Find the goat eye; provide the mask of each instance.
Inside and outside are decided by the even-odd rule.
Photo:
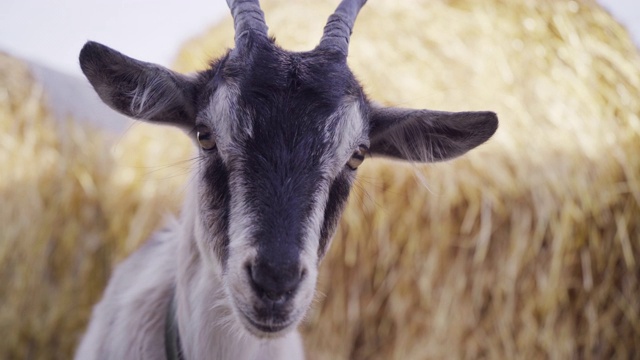
[[[201,147],[205,150],[210,150],[214,148],[216,144],[213,133],[205,126],[198,126],[197,129],[196,137]]]
[[[364,160],[365,156],[368,151],[368,147],[364,145],[360,145],[357,150],[356,149],[347,163],[347,165],[351,170],[355,170],[361,165]]]

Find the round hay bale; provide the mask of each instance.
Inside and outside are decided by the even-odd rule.
[[[303,330],[310,359],[532,358],[629,358],[640,352],[640,151],[640,56],[623,28],[593,1],[377,1],[368,2],[357,20],[351,42],[349,63],[372,97],[387,104],[448,110],[495,110],[501,119],[499,131],[486,145],[453,162],[428,166],[406,165],[376,160],[366,160],[330,253],[322,265],[319,299]],[[326,19],[338,2],[266,0],[262,4],[271,33],[286,49],[309,50],[316,45]],[[184,71],[204,68],[208,60],[233,46],[233,27],[230,18],[184,46],[176,66]]]
[[[366,5],[354,27],[349,62],[371,96],[388,104],[449,110],[495,110],[502,119],[499,131],[489,143],[450,163],[423,166],[366,160],[331,250],[322,267],[318,300],[303,327],[309,359],[540,358],[631,358],[640,352],[640,164],[640,57],[625,31],[593,1],[418,0],[406,2],[377,0]],[[116,139],[70,121],[62,134],[42,102],[42,93],[23,65],[4,56],[0,58],[0,173],[0,225],[0,353],[9,359],[69,359],[94,302],[100,295],[114,263],[131,251],[161,223],[163,213],[178,209],[189,165],[190,142],[178,131],[138,124]],[[269,28],[286,49],[311,49],[320,37],[324,21],[338,2],[325,0],[306,1],[263,0]],[[228,19],[185,46],[176,66],[183,71],[198,69],[232,45],[232,23]]]
[[[0,305],[0,352],[2,359],[69,359],[84,328],[93,305],[99,298],[115,264],[139,245],[162,221],[167,212],[176,212],[182,196],[181,192],[188,170],[182,165],[160,168],[183,160],[191,154],[190,142],[174,130],[147,125],[134,127],[121,137],[113,137],[69,120],[56,119],[46,107],[45,94],[24,63],[0,53],[0,175]],[[178,144],[169,149],[165,144]]]

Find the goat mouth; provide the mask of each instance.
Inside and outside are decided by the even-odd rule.
[[[244,319],[245,324],[249,331],[255,335],[261,337],[265,337],[276,336],[291,327],[295,321],[291,321],[275,323],[271,322],[267,323],[261,322],[256,320],[251,316],[247,314],[243,311],[240,311],[241,315]]]
[[[287,328],[292,324],[291,322],[280,324],[267,324],[259,323],[255,321],[251,318],[250,317],[246,317],[247,321],[254,327],[260,331],[266,333],[276,333],[286,329]]]

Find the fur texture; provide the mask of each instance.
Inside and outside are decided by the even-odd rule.
[[[181,220],[159,235],[119,267],[96,311],[77,358],[143,358],[164,352],[164,316],[175,287],[178,327],[187,359],[303,358],[302,345],[295,329],[308,310],[314,296],[319,264],[326,251],[354,181],[357,167],[349,165],[352,158],[362,162],[366,149],[371,148],[373,154],[414,161],[439,161],[458,156],[488,139],[496,131],[497,119],[493,113],[444,113],[425,110],[381,109],[372,105],[346,63],[346,47],[354,19],[363,1],[344,0],[330,19],[318,49],[302,53],[285,51],[266,36],[266,26],[256,1],[230,2],[236,25],[236,48],[212,64],[210,69],[190,77],[132,59],[96,43],[85,44],[80,56],[81,67],[102,99],[116,110],[143,120],[173,124],[189,130],[196,144],[206,137],[207,145],[202,146]]]

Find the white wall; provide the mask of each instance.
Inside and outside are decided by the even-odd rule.
[[[228,13],[228,8],[225,0],[190,0],[186,1],[172,0],[0,0],[0,51],[5,51],[18,56],[67,73],[80,74],[77,59],[79,51],[84,43],[88,40],[98,41],[114,48],[130,56],[148,61],[169,65],[183,42],[202,31]]]

